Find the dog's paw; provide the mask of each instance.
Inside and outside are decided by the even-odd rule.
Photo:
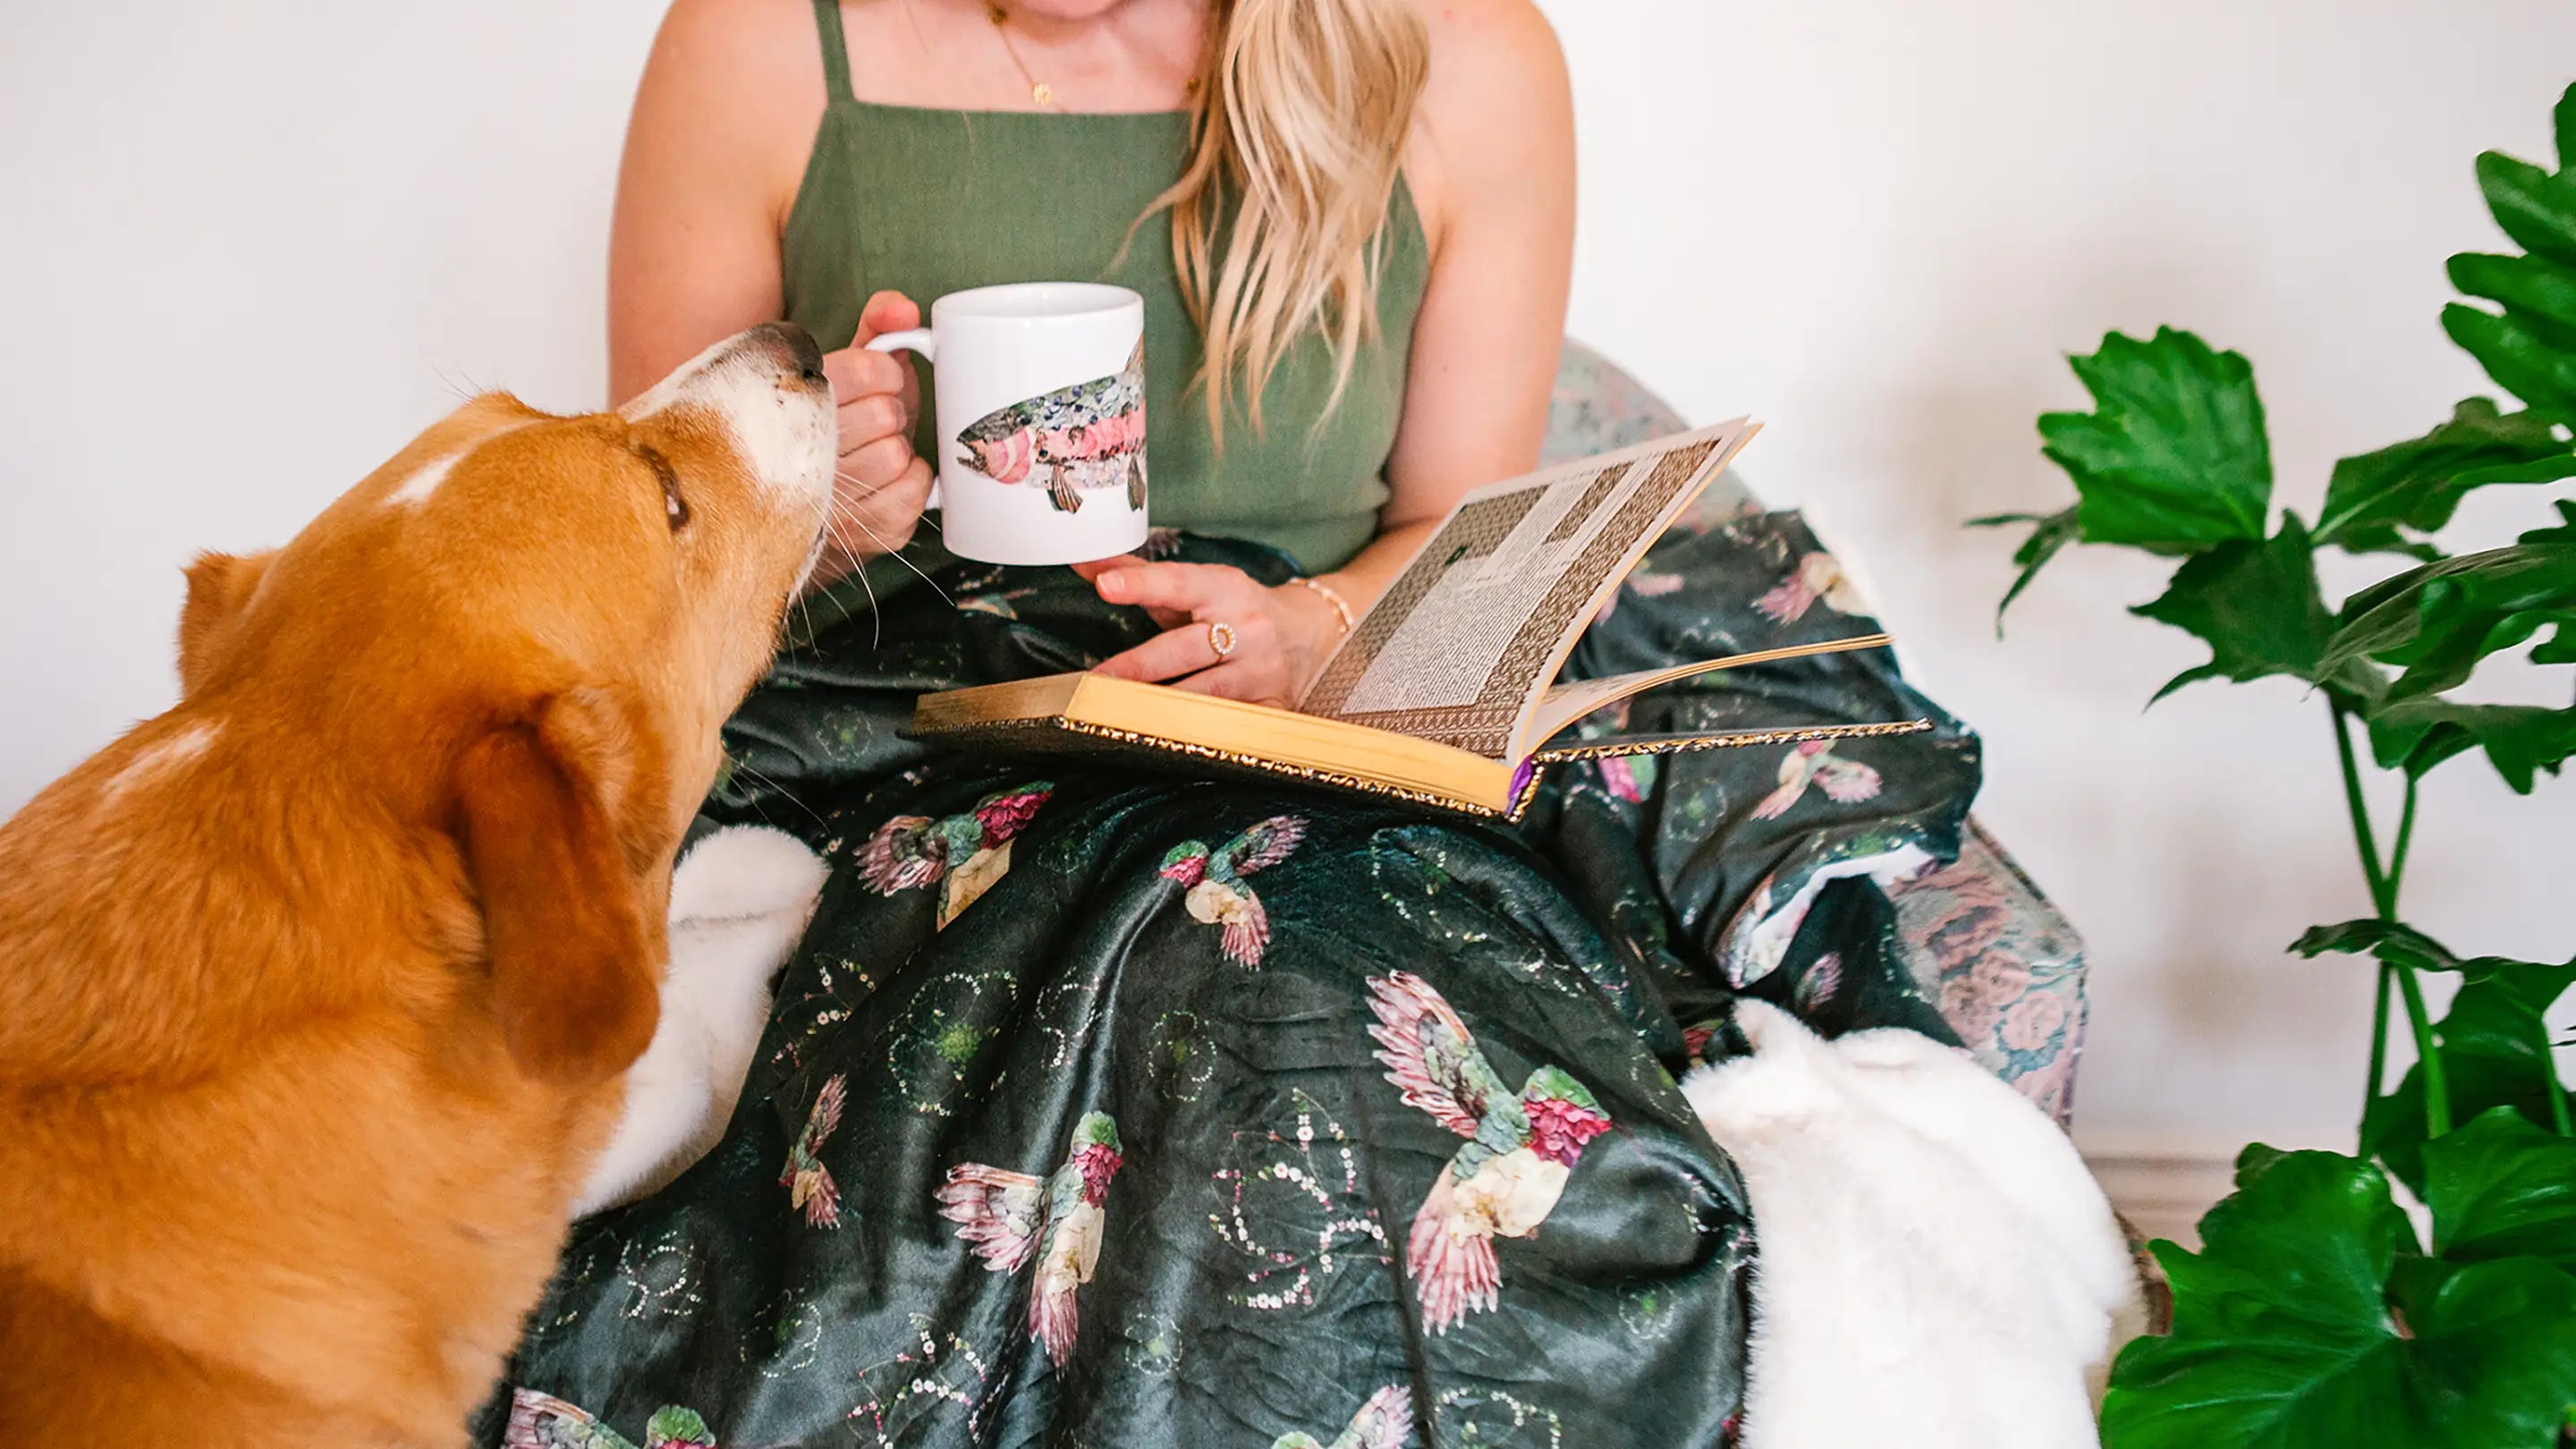
[[[674,927],[784,918],[800,927],[813,909],[829,870],[819,855],[789,834],[766,826],[731,826],[711,834],[683,857],[674,871],[669,919]]]

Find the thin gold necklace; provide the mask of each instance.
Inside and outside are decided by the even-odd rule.
[[[1017,49],[1010,30],[1008,8],[998,0],[988,0],[988,14],[1011,62],[1029,88],[1032,101],[1042,109],[1061,113],[1064,109],[1056,103],[1051,85],[1036,78]],[[1201,88],[1200,77],[1192,76],[1185,83],[1184,98],[1193,101]]]
[[[1062,109],[1055,104],[1052,86],[1033,75],[1018,51],[1008,26],[1009,14],[1003,3],[990,3],[988,13],[1007,54],[1029,89],[1032,100],[1039,108],[1052,111]]]

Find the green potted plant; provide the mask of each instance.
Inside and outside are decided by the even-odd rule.
[[[2329,1446],[2333,1449],[2548,1449],[2576,1424],[2576,1122],[2542,1014],[2576,981],[2576,958],[2558,964],[2461,955],[2406,924],[2400,912],[2420,785],[2438,767],[2475,751],[2523,795],[2576,752],[2576,709],[2469,703],[2454,697],[2481,661],[2529,645],[2530,668],[2576,665],[2576,502],[2554,501],[2561,521],[2499,547],[2451,556],[2436,539],[2471,489],[2576,478],[2576,85],[2555,108],[2557,170],[2487,152],[2475,170],[2490,211],[2520,253],[2454,255],[2444,329],[2520,407],[2472,397],[2424,435],[2337,462],[2316,524],[2271,509],[2272,474],[2263,411],[2247,360],[2171,328],[2143,341],[2115,334],[2073,364],[2095,407],[2039,418],[2045,453],[2071,476],[2079,499],[2061,512],[1974,520],[2031,524],[2004,607],[2069,543],[2120,545],[2181,559],[2164,594],[2132,611],[2199,636],[2213,653],[2154,697],[2202,679],[2304,681],[2328,716],[2371,917],[2311,928],[2290,949],[2371,958],[2378,986],[2370,1075],[2355,1155],[2247,1146],[2237,1164],[2236,1191],[2201,1220],[2202,1251],[2153,1245],[2173,1294],[2171,1334],[2132,1342],[2116,1362],[2102,1417],[2111,1449]],[[2322,548],[2412,559],[2414,564],[2328,607],[2314,558]],[[2403,776],[2395,823],[2372,820],[2363,785],[2367,766]],[[2393,1087],[2386,1083],[2386,1043],[2402,1028],[2416,1060]],[[2423,990],[2428,972],[2458,977],[2458,990],[2437,1020]],[[2397,1204],[2392,1179],[2429,1210],[2429,1241]]]

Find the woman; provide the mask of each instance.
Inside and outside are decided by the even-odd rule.
[[[1217,360],[1196,409],[1167,407],[1153,445],[1157,520],[1281,546],[1329,588],[1259,587],[1237,570],[1120,566],[1101,582],[1104,598],[1231,625],[1241,645],[1217,668],[1204,627],[1181,630],[1109,665],[1115,673],[1284,704],[1339,635],[1340,611],[1363,609],[1461,492],[1527,470],[1536,459],[1564,316],[1573,224],[1572,124],[1563,66],[1544,22],[1527,0],[1232,5],[1226,32],[1211,30],[1205,0],[871,0],[820,13],[800,4],[684,1],[672,11],[637,101],[612,249],[611,387],[629,397],[716,337],[784,314],[823,340],[841,403],[845,548],[854,556],[885,552],[912,536],[932,470],[909,439],[921,408],[910,365],[860,348],[873,335],[910,326],[938,292],[996,280],[1094,277],[1125,247],[1109,276],[1147,295],[1153,396],[1177,401],[1196,371],[1190,316],[1205,313]],[[1250,146],[1284,163],[1254,191],[1260,232],[1184,279],[1163,205],[1191,238],[1232,157]],[[1347,57],[1324,91],[1283,83],[1309,51]],[[1211,65],[1232,106],[1189,110]],[[1275,267],[1256,288],[1227,280],[1236,261]],[[1330,337],[1298,339],[1328,310]]]
[[[1750,1232],[1733,1172],[1691,1119],[1672,1078],[1697,1053],[1726,1051],[1723,1002],[1747,988],[1834,1026],[1894,1020],[1943,1031],[1890,952],[1885,880],[1952,853],[1976,761],[1964,733],[1840,745],[1833,790],[1794,790],[1821,762],[1731,751],[1569,770],[1516,831],[1310,792],[934,755],[897,737],[919,691],[1086,666],[1241,698],[1286,703],[1459,494],[1535,462],[1561,335],[1571,235],[1571,121],[1561,58],[1529,0],[679,0],[647,66],[621,183],[611,287],[612,385],[629,395],[717,336],[784,315],[823,339],[841,410],[843,580],[727,734],[733,768],[707,820],[763,819],[805,835],[835,867],[725,1141],[668,1190],[578,1229],[486,1433],[528,1443],[609,1433],[673,1444],[1392,1444],[1718,1441],[1739,1399]],[[918,302],[971,284],[1099,276],[1146,296],[1157,553],[1065,570],[968,566],[915,539],[930,475],[913,369],[859,344],[919,322]],[[1817,548],[1793,519],[1746,516],[1668,539],[1571,667],[1602,672],[1852,631],[1840,607],[1783,602]],[[1660,692],[1635,706],[1636,729],[1935,712],[1877,660],[1841,656]]]

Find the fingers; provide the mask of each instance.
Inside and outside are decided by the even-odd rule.
[[[1258,586],[1240,570],[1228,566],[1175,563],[1137,563],[1106,569],[1093,580],[1104,602],[1175,611],[1199,618],[1202,610],[1230,608],[1237,613],[1252,612],[1251,599]]]
[[[869,297],[864,305],[852,347],[862,347],[875,337],[891,332],[915,329],[923,325],[919,306],[900,291],[880,290]]]
[[[828,530],[835,545],[852,561],[904,548],[918,528],[934,474],[927,461],[914,457],[881,485],[870,487],[852,485],[845,477],[836,487],[833,514]]]
[[[824,370],[833,387],[836,403],[844,407],[872,394],[899,398],[914,376],[907,361],[896,355],[869,351],[854,347],[827,354],[824,360]]]
[[[847,453],[881,439],[907,437],[912,429],[908,411],[897,396],[886,393],[873,393],[856,397],[840,404],[836,410],[841,453]]]
[[[1186,625],[1169,630],[1100,664],[1096,672],[1113,677],[1150,682],[1169,681],[1207,669],[1220,662],[1205,625]]]
[[[1112,569],[1133,566],[1141,566],[1146,561],[1133,554],[1122,554],[1106,558],[1075,563],[1070,566],[1077,575],[1087,581],[1095,581],[1104,572]]]

